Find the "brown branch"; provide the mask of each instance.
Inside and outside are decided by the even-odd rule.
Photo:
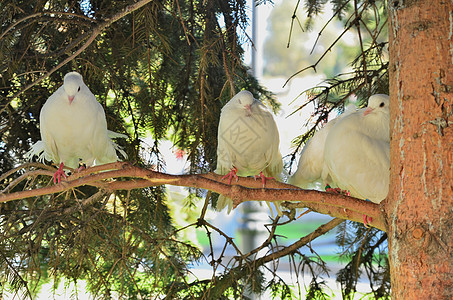
[[[245,260],[241,261],[247,264],[247,266],[251,267],[255,270],[267,263],[278,259],[283,257],[294,253],[300,248],[308,244],[315,239],[323,235],[331,230],[340,224],[345,221],[338,218],[335,218],[327,223],[320,226],[316,230],[309,234],[301,238],[297,241],[289,246],[281,248],[280,250],[271,253],[257,259],[250,264]],[[243,268],[243,264],[239,264],[239,266],[235,268],[230,269],[229,273],[222,275],[225,276],[229,276],[239,268]],[[250,253],[242,255],[235,257],[239,260],[250,255]]]
[[[316,68],[318,65],[323,59],[332,49],[343,36],[345,33],[349,31],[362,16],[363,12],[364,12],[368,5],[367,2],[363,7],[362,12],[361,10],[359,14],[355,14],[355,17],[343,31],[331,44],[324,52],[321,56],[315,63],[300,70],[295,73],[288,78],[285,82],[283,86],[284,87],[286,86],[291,79],[303,72],[309,69],[313,69],[316,73]]]
[[[15,168],[8,171],[1,175],[0,176],[0,182],[1,182],[11,175],[23,169],[29,169],[33,167],[38,168],[36,167],[43,168],[49,170],[53,170],[53,168],[49,166],[43,165],[45,164],[30,162],[32,163],[27,163]]]
[[[361,18],[358,14],[357,9],[357,0],[354,0],[355,12],[356,19],[355,22],[357,30],[357,35],[358,35],[361,52],[363,64],[364,72],[364,80],[367,85],[368,83],[367,68],[367,64],[364,50],[362,36],[360,28],[361,28],[360,23]]]
[[[34,170],[36,171],[31,171],[26,173],[11,181],[0,193],[6,193],[13,189],[13,188],[25,179],[27,179],[30,177],[37,177],[35,176],[42,175],[53,176],[54,173],[50,171],[42,170]]]
[[[317,66],[323,59],[332,49],[338,41],[342,38],[345,33],[349,31],[349,29],[354,25],[350,24],[334,41],[324,52],[318,59],[315,63],[300,70],[290,76],[285,82],[283,86],[283,88],[286,86],[291,79],[303,72],[309,69],[313,69],[316,73],[316,68]]]
[[[301,238],[296,242],[280,250],[265,256],[258,259],[255,264],[259,266],[263,264],[285,256],[291,253],[293,253],[302,246],[306,245],[318,237],[328,232],[343,222],[344,220],[336,218],[327,223],[320,226],[316,230],[309,234]]]
[[[180,5],[178,0],[176,0],[176,3],[180,19],[181,24],[183,28],[184,33],[187,41],[188,45],[192,45],[191,44],[187,31],[188,32],[187,28],[186,28],[185,24],[181,10]]]
[[[318,35],[314,43],[311,52],[310,50],[310,55],[312,55],[321,36],[324,31],[330,23],[344,8],[349,2],[347,0],[342,6],[337,9],[337,10],[332,16],[324,25],[320,31],[319,30]]]
[[[10,31],[15,27],[21,23],[26,21],[29,19],[42,16],[47,15],[51,18],[63,16],[67,16],[79,18],[90,21],[90,22],[94,22],[97,21],[93,19],[86,16],[68,12],[48,11],[44,11],[42,12],[34,13],[30,15],[28,15],[16,21],[12,24],[4,31],[0,34],[0,40]]]
[[[298,207],[308,207],[321,213],[327,214],[345,219],[351,219],[355,221],[361,221],[364,214],[373,219],[372,225],[381,230],[385,230],[384,222],[379,209],[379,205],[359,199],[338,194],[301,189],[291,185],[271,180],[266,184],[266,188],[262,188],[262,183],[251,178],[241,177],[237,183],[233,181],[231,185],[221,180],[222,176],[213,173],[205,174],[174,175],[162,173],[134,166],[126,162],[117,162],[90,168],[70,176],[67,180],[63,180],[60,184],[36,189],[17,192],[0,194],[0,203],[32,197],[63,192],[84,185],[100,186],[107,190],[125,190],[170,184],[170,185],[200,188],[208,190],[224,195],[233,200],[234,208],[244,201],[296,201],[301,203],[287,203],[286,206],[291,208]],[[107,181],[116,178],[122,178],[122,180],[112,181]]]
[[[339,218],[353,221],[358,222],[363,222],[364,214],[372,219],[368,224],[374,227],[383,231],[387,230],[386,224],[383,216],[379,211],[372,215],[365,214],[352,210],[346,205],[343,204],[344,207],[339,207],[327,206],[321,203],[290,202],[286,202],[282,203],[283,206],[291,209],[298,208],[308,208],[313,211]],[[359,199],[359,201],[363,202],[368,203],[374,206],[379,210],[379,205],[374,203],[364,201]]]

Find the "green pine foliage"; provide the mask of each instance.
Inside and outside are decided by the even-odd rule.
[[[291,157],[291,166],[300,149],[313,135],[316,130],[324,123],[328,121],[329,113],[335,111],[342,112],[348,103],[346,99],[352,95],[357,97],[359,106],[363,107],[367,105],[366,101],[371,95],[379,93],[388,94],[389,85],[388,62],[387,23],[386,18],[385,1],[357,1],[357,6],[361,8],[356,11],[350,6],[352,1],[331,1],[334,6],[334,16],[338,16],[342,13],[348,13],[349,18],[345,20],[345,29],[336,40],[332,43],[315,63],[304,68],[293,75],[298,75],[310,69],[316,70],[331,50],[340,40],[343,33],[351,31],[358,35],[361,47],[357,51],[355,57],[351,62],[351,72],[339,73],[332,77],[328,78],[320,84],[304,92],[308,97],[308,101],[302,103],[294,113],[308,105],[314,105],[316,118],[313,126],[309,128],[307,132],[293,140],[295,147]],[[311,120],[303,120],[306,126]],[[322,2],[317,3],[321,6]]]
[[[389,281],[390,279],[388,258],[387,251],[387,234],[381,231],[373,228],[365,228],[363,225],[352,222],[344,222],[339,226],[337,236],[337,242],[341,247],[342,252],[340,254],[342,258],[347,264],[338,273],[337,281],[342,285],[343,299],[353,299],[356,289],[357,284],[361,276],[366,276],[369,282],[372,293],[375,299],[390,299],[390,285]]]

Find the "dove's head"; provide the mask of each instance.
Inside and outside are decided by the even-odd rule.
[[[370,97],[368,101],[368,105],[363,114],[363,115],[367,121],[366,122],[368,125],[368,130],[372,131],[373,136],[377,138],[382,140],[389,141],[389,96],[382,94],[377,94]]]
[[[75,97],[80,91],[83,85],[84,85],[82,76],[79,73],[75,72],[70,72],[65,75],[63,87],[65,92],[68,97],[69,103],[71,104]]]
[[[233,104],[242,108],[247,111],[246,112],[246,116],[247,114],[248,116],[252,114],[251,108],[255,100],[252,93],[248,91],[244,90],[236,94],[230,101]]]
[[[368,105],[366,109],[363,114],[365,116],[371,114],[380,114],[389,115],[389,96],[384,94],[378,94],[371,96],[368,101]]]

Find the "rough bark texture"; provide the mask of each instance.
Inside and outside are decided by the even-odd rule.
[[[389,0],[390,28],[390,74],[391,150],[391,183],[389,196],[385,208],[387,216],[393,299],[453,299],[453,187],[453,167],[452,163],[453,143],[453,118],[452,114],[453,94],[453,5],[452,1],[401,1]]]

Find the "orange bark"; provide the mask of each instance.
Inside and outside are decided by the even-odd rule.
[[[391,1],[389,3],[390,29],[390,76],[391,150],[391,186],[385,209],[387,216],[392,285],[392,299],[453,299],[453,187],[453,166],[452,162],[453,144],[453,118],[452,113],[453,93],[453,3],[449,1]]]

